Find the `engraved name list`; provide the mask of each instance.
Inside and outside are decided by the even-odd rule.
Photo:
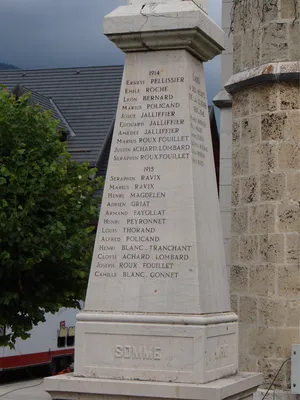
[[[195,256],[195,245],[188,236],[184,240],[180,234],[177,241],[174,232],[182,223],[178,220],[180,211],[173,204],[176,197],[184,187],[180,188],[173,177],[182,169],[192,165],[196,168],[203,168],[208,150],[206,142],[207,114],[206,96],[200,76],[193,72],[187,80],[180,69],[169,76],[168,71],[150,68],[133,79],[124,75],[117,117],[104,193],[96,246],[97,252],[93,262],[93,271],[94,279],[117,280],[137,279],[148,280],[176,280],[188,272]],[[189,95],[189,104],[182,104],[180,95],[185,90]]]

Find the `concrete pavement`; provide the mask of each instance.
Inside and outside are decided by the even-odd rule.
[[[0,400],[51,400],[49,394],[44,391],[43,378],[40,379],[30,380],[13,383],[0,385]]]

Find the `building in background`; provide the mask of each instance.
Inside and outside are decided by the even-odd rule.
[[[226,35],[226,47],[221,56],[221,82],[222,88],[213,101],[215,105],[220,109],[220,179],[219,183],[220,187],[219,191],[221,215],[227,266],[231,266],[231,192],[232,170],[232,102],[230,94],[225,90],[224,86],[231,76],[233,71],[232,67],[233,53],[232,45],[231,20],[232,0],[223,0],[222,7],[222,28]]]
[[[233,22],[233,33],[228,38],[227,47],[222,56],[222,83],[224,87],[213,101],[221,109],[220,138],[221,159],[220,170],[220,198],[225,244],[227,251],[227,263],[231,271],[232,306],[240,318],[240,370],[263,372],[266,388],[278,374],[272,387],[271,398],[289,399],[291,394],[300,393],[297,383],[291,380],[291,369],[299,376],[291,362],[293,344],[300,344],[300,271],[299,267],[300,229],[300,152],[299,148],[300,132],[300,4],[298,0],[265,1],[223,0],[223,28],[227,34]]]
[[[59,127],[65,131],[69,150],[72,160],[80,162],[88,161],[91,167],[97,167],[99,175],[105,176],[107,167],[117,107],[123,72],[123,66],[104,66],[77,68],[65,68],[33,70],[0,70],[0,84],[4,85],[11,91],[15,91],[19,87],[20,94],[26,91],[31,91],[32,102],[52,111],[53,117],[60,121]],[[219,180],[219,136],[213,107],[211,105],[209,112],[216,171],[217,183]]]

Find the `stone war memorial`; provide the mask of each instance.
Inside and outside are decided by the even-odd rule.
[[[225,257],[213,158],[203,64],[222,52],[224,45],[224,32],[208,17],[206,1],[163,0],[159,1],[131,0],[128,5],[117,8],[105,18],[104,31],[108,38],[127,54],[111,150],[84,310],[77,317],[74,373],[46,379],[45,388],[54,399],[81,400],[137,398],[194,399],[250,399],[261,382],[261,374],[238,372],[238,317],[230,309],[230,292]]]

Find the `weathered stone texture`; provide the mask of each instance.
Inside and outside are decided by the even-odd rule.
[[[235,234],[241,234],[247,232],[248,228],[248,208],[244,207],[245,208],[239,208],[233,209],[232,214],[232,233]]]
[[[263,142],[255,145],[251,147],[250,152],[250,173],[255,174],[265,172],[269,172],[276,169],[278,164],[277,160],[278,160],[277,154],[278,152],[277,148],[277,144],[273,142]]]
[[[283,198],[285,191],[285,182],[286,178],[285,174],[281,173],[275,173],[277,174],[268,173],[270,174],[265,174],[261,175],[261,200],[264,201],[280,200]]]
[[[266,26],[263,31],[262,38],[262,43],[261,60],[262,64],[274,61],[284,61],[288,60],[288,28],[287,23],[279,22],[281,23],[271,23]]]
[[[242,70],[249,69],[255,66],[259,63],[260,55],[260,31],[255,29],[251,29],[253,30],[246,31],[242,37],[242,44],[241,61],[242,65],[241,66]]]
[[[262,139],[263,141],[272,140],[279,140],[284,138],[284,131],[287,118],[287,116],[285,112],[276,112],[278,113],[274,113],[262,114],[261,119],[261,133]]]
[[[285,299],[268,298],[260,298],[258,301],[258,326],[269,327],[283,327],[286,323],[287,308],[287,304]]]
[[[297,233],[287,234],[286,237],[286,262],[289,263],[297,264],[299,262],[300,252],[300,234],[298,231]],[[300,280],[300,275],[299,278]]]
[[[300,171],[296,171],[298,172],[294,172],[287,174],[287,193],[288,199],[296,202],[300,202]]]
[[[249,149],[245,147],[243,148],[233,148],[232,153],[232,172],[233,176],[236,176],[247,175],[249,170]]]
[[[240,180],[239,178],[236,178],[232,179],[232,198],[231,196],[232,205],[237,206],[238,206],[240,199]]]
[[[248,267],[236,266],[233,265],[231,268],[230,274],[231,282],[231,286],[234,293],[236,291],[240,293],[249,291],[248,290]]]
[[[269,234],[267,235],[260,235],[260,258],[261,262],[274,263],[284,263],[284,234]]]
[[[300,128],[299,130],[300,122],[300,112],[298,111],[291,111],[286,113],[287,117],[285,125],[284,134],[284,139],[297,142],[299,143],[300,139]],[[299,97],[300,95],[300,87],[299,89]],[[299,66],[299,71],[300,69],[300,64]]]
[[[255,145],[250,147],[249,154],[249,172],[252,174],[256,174],[260,173],[261,168],[260,167],[261,162],[263,158],[262,155],[262,147],[261,143],[259,143]]]
[[[300,311],[299,313],[300,307],[300,297],[296,298],[298,299],[288,300],[287,303],[287,321],[286,319],[287,326],[299,328],[300,324]]]
[[[283,297],[290,298],[299,299],[300,293],[300,265],[288,265],[290,266],[278,267],[277,286],[278,284],[278,295]]]
[[[232,255],[234,259],[234,266],[231,271],[231,287],[235,306],[240,318],[240,368],[246,371],[261,371],[264,375],[265,381],[270,382],[283,362],[290,354],[290,344],[299,342],[300,332],[300,269],[299,265],[300,233],[300,82],[277,82],[248,88],[233,94],[233,138],[234,152],[233,156],[232,221]],[[241,7],[235,15],[234,28],[234,40],[237,51],[233,58],[235,73],[265,64],[266,73],[272,72],[268,63],[282,61],[299,61],[280,67],[283,73],[300,71],[300,20],[295,20],[295,12],[300,13],[300,1],[282,0],[274,3],[261,19],[261,7],[253,7],[252,13],[245,15]],[[287,362],[282,369],[274,385],[286,391],[290,385],[290,366]]]
[[[243,204],[252,203],[257,202],[259,199],[259,180],[257,176],[250,176],[241,179],[241,200]]]
[[[258,362],[262,358],[262,354],[264,357],[275,357],[275,342],[276,332],[273,328],[253,326],[254,327],[248,327],[248,349],[249,353],[258,358]]]
[[[285,358],[289,356],[291,343],[300,341],[300,273],[299,260],[300,238],[300,153],[299,145],[300,133],[300,88],[299,83],[286,83],[268,84],[247,89],[233,95],[234,128],[232,182],[232,258],[234,263],[231,269],[231,289],[235,308],[238,312],[242,328],[240,342],[240,368],[247,371],[262,371],[267,382],[271,380]],[[286,390],[290,384],[290,367],[285,365],[276,384],[280,388]],[[279,34],[280,30],[275,32],[276,23],[267,31]],[[286,35],[281,33],[282,40]]]
[[[264,296],[269,297],[273,296],[275,293],[275,288],[276,268],[274,265],[268,264],[256,266],[250,268],[249,275],[249,291],[254,295]]]
[[[249,233],[271,233],[275,232],[275,221],[276,223],[275,215],[276,217],[275,210],[275,204],[264,204],[250,207],[249,212]]]
[[[234,118],[243,117],[249,115],[250,109],[250,92],[249,94],[247,90],[242,90],[242,91],[235,93],[235,94],[232,99],[233,105],[233,116]]]
[[[286,360],[282,359],[272,358],[265,358],[263,359],[259,359],[258,362],[258,371],[262,373],[263,373],[264,378],[265,382],[271,382],[274,377],[274,372],[276,373],[280,368],[282,363]],[[283,389],[287,388],[288,384],[288,382],[290,379],[287,375],[287,365],[285,364],[281,370],[279,374],[273,387],[275,388],[279,388]]]
[[[275,332],[277,333],[275,339],[275,350],[276,348],[275,356],[279,358],[286,358],[290,357],[291,353],[291,351],[290,347],[291,343],[298,343],[299,341],[299,327],[297,328],[289,328],[279,329]]]
[[[296,21],[291,21],[289,25],[289,58],[291,61],[298,60],[300,59],[300,48],[299,44],[300,30],[300,21],[298,20]]]
[[[293,143],[287,142],[283,143],[282,142],[279,146],[278,157],[279,169],[290,169],[294,170],[299,169],[300,165],[300,150],[299,143],[291,142]]]
[[[231,239],[231,260],[234,265],[235,260],[236,261],[238,262],[240,259],[239,242],[239,236],[233,236]]]
[[[240,35],[234,35],[233,40],[233,59],[234,57],[233,65],[233,73],[236,73],[240,71],[241,69],[241,65],[242,55],[241,50],[242,50],[241,46],[242,40],[242,36]]]
[[[260,119],[256,116],[252,116],[254,117],[246,118],[242,119],[241,126],[241,139],[244,145],[249,144],[260,142]]]
[[[235,121],[234,121],[233,125],[232,134],[232,140],[233,144],[238,145],[240,141],[241,124],[239,120]]]
[[[298,13],[300,12],[300,7],[299,2],[292,0],[281,0],[280,15],[281,18],[284,19],[294,19],[295,17],[295,11]],[[296,10],[295,10],[295,6],[296,6]]]
[[[242,371],[248,372],[257,371],[257,358],[245,353],[244,354],[240,352],[239,357],[239,370]],[[239,347],[239,349],[242,349],[242,347]]]
[[[276,84],[266,84],[268,85],[259,86],[252,88],[250,92],[251,94],[251,114],[255,114],[259,112],[265,112],[270,111],[268,112],[276,111],[277,107],[277,102],[278,92]]]
[[[239,300],[239,311],[240,321],[241,323],[250,324],[256,324],[257,322],[257,302],[258,300],[256,298],[248,297],[241,296]]]
[[[290,110],[299,109],[300,107],[300,84],[297,82],[287,82],[281,84],[279,94],[280,92],[280,106],[281,110]]]
[[[249,263],[257,262],[259,257],[258,246],[259,242],[258,240],[258,236],[254,235],[244,235],[240,237],[240,257],[241,261]]]
[[[295,17],[300,14],[300,6],[299,1],[289,0],[281,0],[279,4],[277,1],[268,3],[268,10],[258,2],[253,7],[251,11],[247,6],[246,11],[243,7],[244,2],[238,3],[234,18],[233,53],[233,71],[235,73],[272,62],[283,61],[298,61],[300,57],[299,36],[300,38],[300,23],[299,19],[295,21]]]
[[[294,203],[296,204],[282,204],[278,206],[278,231],[283,232],[299,232],[300,224],[300,210],[299,203]]]

